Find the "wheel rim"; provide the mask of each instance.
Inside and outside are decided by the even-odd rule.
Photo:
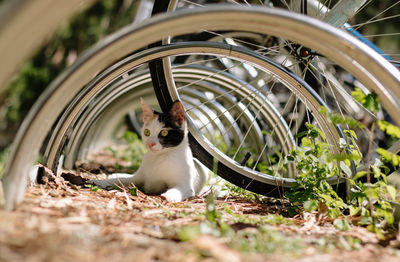
[[[252,62],[260,66],[269,67],[269,70],[274,70],[274,73],[279,74],[284,78],[285,82],[292,82],[290,87],[295,88],[302,84],[302,88],[294,90],[292,92],[298,92],[306,101],[314,116],[320,121],[322,128],[326,133],[331,144],[335,144],[340,135],[334,126],[328,122],[319,112],[319,108],[322,102],[318,101],[318,97],[315,92],[297,77],[283,68],[276,65],[271,61],[266,58],[245,50],[238,48],[232,48],[222,44],[204,42],[206,43],[198,43],[180,44],[161,47],[146,51],[128,58],[113,66],[97,77],[93,83],[88,85],[87,90],[83,90],[80,98],[70,105],[66,115],[59,120],[59,126],[54,129],[53,137],[49,141],[48,153],[46,153],[48,160],[47,164],[51,166],[56,162],[62,147],[54,145],[62,145],[66,135],[73,125],[74,119],[78,118],[82,109],[89,104],[91,95],[102,91],[104,79],[115,79],[133,68],[137,67],[139,63],[146,63],[145,56],[148,60],[161,58],[167,55],[180,54],[188,54],[197,53],[199,49],[210,54],[214,54],[235,57],[235,55],[247,61],[253,58]],[[228,157],[220,151],[216,152],[215,146],[208,142],[203,135],[199,133],[197,129],[194,125],[190,125],[189,129],[193,135],[209,153],[232,168],[234,167],[246,176],[264,183],[275,184],[276,180],[252,169],[243,167],[237,162]],[[264,113],[270,118],[270,122],[274,123],[275,132],[280,134],[280,144],[287,146],[283,151],[283,155],[288,154],[293,147],[293,138],[287,136],[291,134],[283,121],[281,125],[276,125],[277,122],[281,121],[279,114],[274,108],[271,112]],[[257,105],[261,107],[272,106],[265,102],[264,97],[260,97]],[[244,88],[242,96],[248,96],[245,92],[250,90]],[[295,181],[289,180],[285,183],[289,185]],[[220,75],[220,80],[224,77]],[[207,74],[212,75],[212,72]]]

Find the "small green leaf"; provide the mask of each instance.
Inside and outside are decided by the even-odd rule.
[[[303,203],[303,205],[304,209],[308,212],[312,212],[317,210],[318,208],[318,203],[320,203],[316,200],[312,199],[313,200],[308,200]]]
[[[305,137],[303,137],[302,140],[302,147],[307,147],[312,146],[312,143],[310,139]]]
[[[394,187],[390,185],[385,186],[387,187],[387,190],[392,199],[395,200],[396,198],[396,191],[395,187]]]
[[[211,222],[215,222],[219,216],[217,212],[215,204],[214,197],[213,193],[211,191],[211,193],[207,195],[206,200],[206,216],[207,220]]]
[[[194,238],[197,237],[202,234],[201,233],[200,228],[197,226],[188,226],[181,228],[178,233],[178,238],[182,241],[189,241]]]
[[[360,103],[369,110],[375,113],[379,111],[379,101],[378,96],[374,93],[365,94],[361,89],[357,88],[351,93],[357,102],[358,101]]]
[[[325,110],[320,110],[321,113],[325,115],[325,117],[329,119],[333,124],[337,124],[337,125],[341,124],[346,125],[350,127],[360,128],[364,128],[364,125],[360,122],[353,118],[349,117],[339,114],[332,113]]]
[[[400,166],[400,156],[399,156],[388,151],[382,148],[378,148],[376,151],[381,157],[382,161],[386,163],[390,163],[395,167],[396,167]]]
[[[328,216],[332,218],[336,218],[340,216],[341,214],[341,212],[339,208],[331,208],[333,209],[329,209],[328,212]]]
[[[355,89],[351,94],[355,99],[357,101],[362,104],[364,104],[366,99],[365,100],[366,94],[359,88],[355,88]]]
[[[357,173],[354,177],[353,179],[356,180],[363,177],[367,174],[367,171],[361,171],[357,172]]]
[[[349,135],[356,140],[358,140],[358,138],[354,130],[350,130],[346,129],[348,130],[344,130],[344,133]]]
[[[349,208],[350,215],[353,216],[357,215],[360,211],[360,208],[359,208],[355,206],[350,205]]]
[[[99,190],[100,190],[102,189],[98,187],[98,186],[90,184],[84,186],[88,187],[91,191],[96,192]]]
[[[336,229],[343,231],[345,231],[351,228],[351,227],[347,220],[341,219],[335,219],[333,223]]]
[[[137,188],[135,187],[131,187],[133,188],[129,188],[129,193],[133,196],[137,196]]]
[[[378,120],[377,123],[379,128],[384,132],[392,137],[396,138],[400,138],[400,128],[386,121],[380,120]]]
[[[294,161],[295,159],[295,158],[291,156],[287,156],[287,160],[290,161]]]
[[[342,161],[341,160],[339,164],[341,169],[347,176],[348,177],[350,178],[352,176],[352,172],[349,166],[348,166]]]
[[[393,213],[391,208],[386,209],[380,208],[376,208],[375,211],[375,216],[381,217],[385,219],[388,224],[393,224],[394,220],[394,218]]]
[[[361,210],[361,215],[362,217],[367,219],[372,220],[372,218],[370,216],[370,212],[364,207],[362,207]],[[368,223],[370,223],[369,221]]]
[[[358,224],[363,225],[370,225],[372,222],[372,217],[368,216],[362,216]]]
[[[362,104],[369,110],[375,113],[379,111],[379,101],[378,96],[374,93],[369,93],[365,98],[365,102]]]
[[[298,133],[293,137],[295,138],[299,138],[304,136],[307,135],[308,131],[303,131]]]
[[[367,226],[367,230],[371,232],[376,234],[379,239],[384,240],[385,238],[382,232],[382,230],[375,225],[373,224],[371,224]]]
[[[261,130],[261,133],[264,135],[271,135],[271,131]]]
[[[326,114],[328,113],[328,109],[325,107],[321,106],[319,111],[321,112],[319,113]]]

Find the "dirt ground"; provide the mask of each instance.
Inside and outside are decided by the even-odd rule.
[[[238,197],[226,197],[215,200],[215,205],[221,220],[233,230],[229,236],[218,236],[214,232],[198,234],[186,241],[182,240],[181,232],[186,228],[202,228],[206,219],[206,200],[202,196],[179,203],[169,203],[157,196],[148,196],[138,191],[135,197],[126,190],[120,191],[93,190],[72,185],[56,176],[55,180],[43,185],[30,186],[26,191],[25,200],[12,212],[0,211],[0,261],[129,261],[305,261],[383,261],[387,262],[400,261],[399,243],[394,233],[387,241],[381,241],[373,234],[361,227],[353,227],[346,231],[339,231],[333,225],[331,220],[321,215],[305,213],[291,218],[279,216],[286,213],[286,203],[269,198],[254,200]]]

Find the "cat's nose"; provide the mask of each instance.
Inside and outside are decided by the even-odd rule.
[[[150,142],[146,144],[149,146],[147,147],[151,148],[155,146],[157,144],[153,142]]]

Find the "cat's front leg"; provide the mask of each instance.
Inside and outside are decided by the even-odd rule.
[[[194,190],[186,188],[176,187],[174,187],[169,189],[164,193],[160,195],[164,197],[165,197],[167,201],[172,202],[180,202],[195,195]]]
[[[120,186],[120,187],[133,185],[140,187],[143,183],[143,179],[141,174],[140,173],[132,174],[117,173],[110,175],[108,179],[100,180],[89,180],[89,184],[95,185],[101,188],[112,188]]]

